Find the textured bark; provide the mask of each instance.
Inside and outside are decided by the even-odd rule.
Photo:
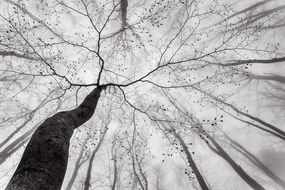
[[[83,101],[78,108],[69,111],[57,113],[53,116],[44,121],[34,133],[24,152],[24,153],[18,166],[6,189],[7,190],[60,190],[65,175],[68,159],[69,142],[75,128],[77,128],[91,118],[94,112],[101,93],[102,88],[95,88]]]

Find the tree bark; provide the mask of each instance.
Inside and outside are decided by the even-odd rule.
[[[31,139],[26,148],[19,164],[6,189],[7,190],[60,190],[62,185],[66,170],[68,160],[69,146],[69,142],[75,128],[80,126],[91,118],[94,112],[102,90],[102,87],[97,87],[85,98],[78,108],[68,111],[60,112],[44,121],[34,133],[31,138]]]

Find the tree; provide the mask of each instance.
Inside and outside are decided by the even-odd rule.
[[[226,139],[229,140],[231,146],[246,157],[247,158],[255,165],[273,180],[277,183],[284,188],[285,188],[285,182],[273,172],[254,155],[247,150],[247,149],[237,142],[229,137],[229,136],[225,134]]]
[[[84,155],[86,143],[88,139],[88,136],[82,145],[81,148],[79,155],[75,164],[74,170],[70,179],[69,180],[67,185],[65,189],[68,190],[70,190],[72,187],[75,181],[76,177],[78,174],[80,167],[88,160],[87,158],[89,157],[85,156]]]
[[[251,1],[196,0],[144,1],[132,0],[76,0],[72,1],[58,0],[37,1],[19,0],[6,0],[0,3],[0,60],[0,114],[1,138],[0,171],[9,174],[1,178],[6,189],[91,189],[90,187],[98,189],[177,189],[181,188],[208,189],[230,188],[234,186],[241,189],[251,188],[258,189],[280,188],[283,183],[278,177],[270,175],[256,154],[271,145],[274,149],[281,152],[285,137],[281,109],[275,105],[276,99],[283,106],[284,78],[282,71],[284,67],[284,2],[268,0],[249,2]],[[235,149],[226,141],[220,141],[218,137],[226,135],[234,137]],[[172,179],[178,169],[181,173],[179,179]],[[20,161],[16,168],[11,160]],[[24,150],[21,160],[19,153]],[[224,168],[223,173],[218,167]]]
[[[7,187],[7,189],[60,189],[64,178],[67,165],[68,158],[69,142],[75,128],[77,128],[91,118],[94,112],[101,93],[102,87],[94,89],[83,101],[78,108],[64,112],[60,112],[49,118],[37,128],[25,150],[17,169]]]

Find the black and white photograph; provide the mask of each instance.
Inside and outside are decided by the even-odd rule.
[[[285,190],[285,0],[0,0],[0,190]]]

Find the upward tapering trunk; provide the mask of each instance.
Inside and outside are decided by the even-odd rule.
[[[161,123],[161,126],[167,131],[168,131],[173,134],[176,139],[178,140],[181,145],[182,148],[186,155],[186,157],[190,167],[192,168],[193,172],[195,175],[199,184],[200,185],[202,190],[209,190],[209,188],[206,182],[203,177],[198,168],[189,151],[187,146],[182,138],[179,133],[178,134],[173,126],[170,126],[170,128],[169,128],[164,125],[164,123]]]
[[[87,143],[88,138],[86,138],[81,147],[81,150],[76,162],[74,168],[72,175],[65,189],[66,190],[71,190],[72,187],[75,181],[75,180],[80,168],[84,162],[85,163],[87,160],[88,159],[84,159],[84,148],[86,145],[86,141]]]
[[[264,164],[254,155],[250,152],[244,147],[240,144],[234,140],[226,134],[224,132],[225,137],[232,143],[230,145],[239,152],[247,158],[256,166],[262,171],[270,178],[275,182],[280,185],[284,190],[285,188],[285,181],[279,177]]]
[[[215,140],[215,139],[205,132],[202,133],[213,143],[213,144],[216,148],[216,149],[209,144],[208,145],[211,150],[228,162],[230,165],[241,178],[251,187],[255,190],[265,190],[259,183],[245,172],[246,171],[234,161]]]
[[[44,121],[34,133],[26,148],[19,164],[6,189],[7,190],[60,190],[65,175],[68,159],[69,142],[75,128],[80,126],[91,118],[94,112],[101,93],[102,88],[95,88],[83,101],[78,108],[68,111],[58,113]]]
[[[107,130],[106,128],[105,131],[104,131],[102,136],[101,136],[99,141],[94,151],[93,151],[91,156],[90,159],[87,172],[86,178],[84,184],[84,190],[89,190],[91,183],[90,185],[91,176],[91,172],[93,167],[93,163],[95,156],[99,150],[99,149],[101,146],[106,134]]]

